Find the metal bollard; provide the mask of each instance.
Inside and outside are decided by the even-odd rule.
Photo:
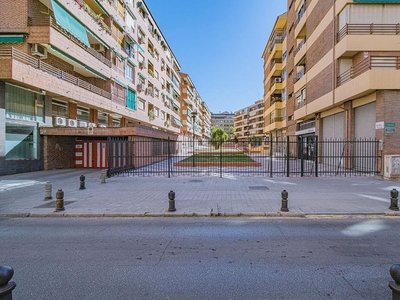
[[[169,207],[168,211],[176,211],[175,204],[175,192],[173,192],[172,190],[168,193],[169,203]]]
[[[80,186],[79,188],[80,190],[85,189],[85,177],[86,176],[82,175],[80,177]]]
[[[64,205],[64,192],[60,188],[56,193],[56,207],[55,212],[63,211],[65,210]]]
[[[106,177],[105,172],[101,172],[101,177],[100,175],[101,181],[101,183],[106,183]]]
[[[0,300],[12,300],[12,292],[15,287],[16,287],[16,283],[12,281],[10,282],[11,278],[13,277],[14,271],[12,267],[8,266],[0,266]]]
[[[392,300],[400,300],[400,265],[396,264],[395,264],[391,266],[390,270],[390,274],[394,281],[390,281],[389,284],[389,286],[392,291]]]
[[[390,191],[391,201],[389,209],[397,211],[399,210],[398,203],[398,198],[399,192],[395,189],[393,189]]]
[[[289,211],[288,206],[288,192],[285,190],[284,189],[281,193],[281,199],[282,197],[281,203],[282,201],[281,207],[281,211],[283,212],[287,212]]]
[[[46,182],[45,187],[45,196],[44,200],[48,200],[52,199],[52,184],[50,182]]]

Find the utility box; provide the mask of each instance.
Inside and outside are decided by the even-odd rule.
[[[385,155],[384,158],[384,179],[391,180],[400,180],[400,155]]]

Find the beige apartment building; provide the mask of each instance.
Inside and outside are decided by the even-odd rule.
[[[182,124],[181,131],[181,136],[183,141],[194,141],[201,142],[210,140],[211,136],[211,114],[205,102],[202,100],[189,75],[180,71],[181,81],[181,93],[180,97],[181,109],[181,120]]]
[[[181,66],[144,1],[128,0],[3,0],[0,18],[0,175],[46,169],[82,167],[101,168],[107,167],[107,138],[112,137],[131,141],[137,139],[182,140],[181,133],[183,129],[181,103],[187,101],[181,95],[187,91],[185,84],[186,74],[182,79]],[[196,123],[211,118],[201,114],[211,114],[196,93],[195,106],[199,114]],[[201,123],[197,132],[207,136],[207,131]]]
[[[239,141],[242,140],[247,140],[252,137],[259,137],[264,139],[264,101],[261,99],[249,106],[235,112],[234,120],[234,124],[235,134]]]
[[[400,154],[400,43],[399,17],[400,13],[400,1],[346,0],[327,1],[323,0],[288,0],[288,10],[277,19],[262,56],[264,60],[264,76],[265,132],[272,137],[295,136],[312,141],[317,135],[319,139],[357,139],[372,138],[380,141],[383,155]]]

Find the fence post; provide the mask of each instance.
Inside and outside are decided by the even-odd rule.
[[[316,134],[315,139],[315,144],[314,148],[315,158],[315,177],[318,177],[318,144],[319,140],[318,142],[318,137]]]
[[[301,167],[301,177],[305,176],[304,175],[304,154],[303,141],[304,137],[300,137],[300,151]]]
[[[167,143],[167,147],[168,163],[168,178],[170,178],[171,174],[171,163],[170,159],[171,161],[170,146],[170,137],[168,137]]]
[[[220,145],[220,156],[219,154],[220,158],[219,156],[220,166],[220,178],[222,178],[222,164],[223,166],[222,161],[222,146],[223,140],[221,136]]]
[[[112,153],[111,148],[111,138],[109,137],[107,137],[108,154],[108,172],[107,170],[108,176],[109,176],[113,175],[111,173],[111,157]]]
[[[290,141],[289,136],[286,136],[286,176],[289,177],[290,175],[290,156],[289,158],[290,154]]]
[[[269,152],[269,157],[270,173],[270,177],[273,177],[273,162],[272,158],[273,152],[273,147],[272,136],[270,136],[270,138],[269,145],[270,143]]]

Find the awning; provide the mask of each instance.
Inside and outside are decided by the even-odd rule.
[[[141,72],[138,73],[139,75],[140,76],[144,79],[147,79],[146,76],[144,76]]]
[[[137,46],[139,50],[143,53],[145,52],[143,48],[141,47],[139,43],[137,43]]]
[[[91,30],[87,29],[85,30],[95,39],[103,46],[107,49],[111,48],[101,39],[94,34]]]
[[[136,67],[137,67],[136,63],[129,57],[127,59],[129,63]]]
[[[20,34],[22,35],[0,35],[0,43],[23,43],[24,41],[24,35]]]
[[[173,101],[173,106],[177,109],[179,109],[179,106],[174,102]]]
[[[177,125],[180,127],[182,127],[183,126],[181,122],[180,123],[180,119],[179,121],[178,119],[174,117],[174,121],[176,124]]]
[[[59,4],[55,0],[51,0],[54,13],[57,24],[64,28],[66,30],[86,45],[90,46],[87,34],[86,29],[79,21]]]
[[[127,85],[123,83],[119,80],[115,78],[112,78],[114,81],[125,88],[129,88],[128,87]]]

